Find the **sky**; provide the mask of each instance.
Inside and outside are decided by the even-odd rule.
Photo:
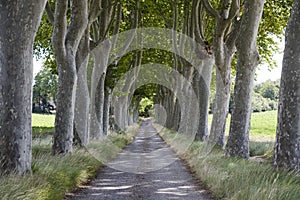
[[[273,57],[277,64],[277,67],[270,70],[268,69],[268,65],[262,65],[258,66],[256,73],[257,74],[255,84],[257,84],[265,81],[270,80],[274,81],[280,79],[281,75],[282,64],[284,48],[285,43],[284,39],[280,41],[279,39],[275,39],[278,41],[279,53],[275,54]]]
[[[33,60],[33,74],[34,78],[35,76],[41,69],[43,65],[43,60],[37,60],[35,57]]]
[[[255,84],[258,84],[268,80],[276,81],[276,80],[280,79],[281,75],[282,63],[283,54],[279,54],[275,56],[274,57],[274,58],[277,63],[277,67],[270,70],[269,70],[267,65],[260,65],[257,69],[256,74],[257,74],[255,82]]]

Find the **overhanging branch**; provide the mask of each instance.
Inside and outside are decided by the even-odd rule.
[[[210,0],[202,0],[204,6],[210,15],[212,15],[214,18],[219,19],[220,17],[219,13],[214,9],[210,2]]]
[[[49,2],[47,0],[45,10],[48,17],[49,21],[51,24],[52,26],[54,23],[54,15],[51,7]]]

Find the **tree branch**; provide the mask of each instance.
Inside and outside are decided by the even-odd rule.
[[[140,0],[135,0],[135,6],[134,21],[133,21],[131,26],[132,30],[134,30],[132,34],[129,35],[124,42],[124,44],[120,50],[115,54],[118,55],[123,55],[130,46],[133,40],[136,35],[137,30],[141,15],[139,14]],[[118,59],[120,58],[116,58],[114,59]],[[113,45],[115,45],[114,43]]]
[[[230,9],[229,13],[228,20],[231,21],[239,14],[240,8],[240,0],[232,0]]]
[[[48,17],[49,21],[51,24],[52,26],[54,23],[54,15],[51,7],[49,2],[47,0],[45,10]]]
[[[89,24],[91,24],[96,20],[103,10],[101,6],[102,0],[91,0],[90,4],[89,5],[89,10],[90,8],[89,14],[89,18],[88,16],[89,22]]]
[[[66,42],[76,53],[76,49],[77,49],[82,36],[88,24],[88,5],[87,1],[78,0],[74,0],[72,1],[73,3],[71,9],[71,20],[66,38]]]
[[[59,1],[56,1],[54,17],[53,30],[53,38],[52,36],[53,47],[54,47],[56,52],[61,52],[61,55],[65,55],[65,40],[67,29],[67,20],[66,18],[68,6],[68,0],[63,0]]]
[[[109,3],[106,15],[104,18],[105,22],[105,26],[104,31],[102,37],[102,38],[106,38],[107,35],[113,23],[115,17],[116,11],[116,6],[117,8],[116,4]]]
[[[117,34],[119,33],[120,26],[122,18],[122,9],[123,1],[121,1],[121,3],[120,1],[116,7],[117,11],[116,12],[116,18],[115,25],[113,30],[113,34],[112,47],[111,49],[114,49],[116,45],[117,38],[118,38]]]
[[[230,51],[233,51],[235,48],[235,43],[238,37],[240,29],[240,20],[239,22],[236,18],[233,23],[233,29],[229,35],[227,37],[225,41],[226,45]]]
[[[221,17],[226,20],[227,18],[228,20],[229,13],[231,2],[231,0],[221,0],[220,2],[222,9],[221,13]]]
[[[116,11],[117,9],[116,14],[116,19],[114,28],[113,33],[113,35],[116,35],[119,31],[120,26],[122,18],[122,8],[123,2],[119,2],[117,6],[116,7]]]
[[[170,0],[172,8],[173,8],[173,26],[172,41],[174,51],[178,54],[177,42],[175,41],[177,41],[177,37],[176,32],[178,28],[178,14],[177,3],[171,0]]]
[[[106,9],[103,9],[107,12],[101,14],[100,20],[94,22],[93,25],[93,31],[97,36],[98,37],[94,37],[94,41],[91,46],[91,51],[95,48],[101,43],[105,40],[113,23],[116,13],[117,5],[115,4],[110,4],[108,5],[104,5]],[[97,24],[100,23],[100,25],[98,26],[94,25]],[[109,3],[110,2],[106,1],[105,4]],[[102,31],[100,30],[101,28],[102,30]],[[122,11],[121,9],[120,12]]]
[[[205,46],[204,39],[203,41],[203,36],[200,30],[201,30],[200,26],[202,26],[202,22],[199,19],[199,9],[200,1],[202,0],[193,0],[193,8],[192,12],[193,10],[192,16],[193,20],[191,21],[193,22],[192,26],[194,26],[194,32],[195,40],[203,46]]]
[[[214,9],[210,2],[210,0],[202,0],[202,2],[204,6],[210,15],[212,15],[214,18],[219,19],[221,17],[218,12]]]

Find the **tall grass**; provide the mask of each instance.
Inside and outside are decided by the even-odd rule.
[[[212,193],[216,197],[222,199],[245,200],[282,200],[286,199],[291,200],[300,200],[300,192],[299,188],[300,182],[300,177],[295,174],[282,170],[275,170],[272,166],[270,162],[249,161],[244,159],[230,158],[225,157],[223,150],[217,149],[213,149],[208,155],[202,154],[205,144],[200,142],[194,142],[185,153],[179,155],[186,160],[195,174]],[[183,135],[177,135],[175,138],[173,132],[165,129],[162,133],[160,133],[167,143],[174,144],[172,148],[179,153],[180,153],[180,147],[176,146],[186,139]],[[179,142],[174,142],[174,138],[178,141]]]
[[[77,186],[87,181],[89,177],[93,177],[100,165],[100,162],[93,158],[86,152],[82,150],[75,150],[72,155],[56,156],[51,156],[49,147],[47,153],[43,152],[35,155],[33,159],[32,167],[33,173],[32,175],[26,175],[26,177],[20,177],[15,175],[11,175],[7,177],[0,177],[0,193],[1,199],[50,199],[62,199],[66,191],[69,191],[73,189]]]
[[[97,171],[103,163],[93,157],[89,152],[84,149],[75,149],[73,153],[68,155],[52,156],[51,153],[51,135],[45,138],[33,141],[33,152],[32,175],[26,175],[24,178],[14,174],[0,178],[0,199],[7,200],[53,200],[63,199],[66,193],[87,182],[90,178],[94,177]],[[100,143],[98,143],[96,148],[100,150],[105,146],[105,151],[102,151],[104,157],[111,158],[115,157],[118,152],[114,148],[110,148],[107,146],[108,140],[113,144],[118,147],[119,150],[128,144],[132,139],[138,127],[137,124],[126,131],[126,134],[116,134],[109,136],[109,138],[105,139]]]

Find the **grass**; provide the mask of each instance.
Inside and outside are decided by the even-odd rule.
[[[50,153],[51,135],[47,134],[53,132],[55,115],[32,114],[33,142],[33,160],[32,164],[33,174],[22,177],[12,175],[0,178],[0,193],[1,199],[62,199],[66,192],[71,191],[78,186],[86,182],[95,175],[102,163],[87,152],[77,148],[72,155],[59,156],[53,157]],[[194,142],[185,154],[181,155],[188,161],[198,178],[200,178],[216,197],[234,199],[300,199],[300,192],[298,188],[300,182],[298,177],[283,171],[274,171],[270,164],[265,164],[241,160],[224,158],[222,150],[214,151],[208,156],[204,157],[199,157],[199,151],[203,148],[203,144],[198,142]],[[255,138],[250,143],[250,155],[272,155],[273,143],[267,140],[273,140],[275,136],[276,118],[276,111],[268,111],[270,112],[256,113],[252,114],[251,133],[251,138]],[[104,141],[99,145],[94,147],[104,154],[105,160],[112,159],[120,149],[128,143],[131,139],[132,135],[117,134],[109,137],[110,142]],[[172,133],[164,133],[164,138],[172,138]],[[111,143],[120,148],[108,148]],[[127,132],[133,133],[137,127],[135,127]],[[179,137],[177,143],[180,144],[183,138]],[[227,129],[227,134],[229,129],[229,120],[228,118]]]
[[[76,148],[72,154],[56,156],[51,156],[51,136],[48,135],[42,138],[37,138],[33,140],[33,146],[32,153],[33,157],[32,164],[32,175],[27,175],[23,177],[14,174],[0,177],[0,195],[2,200],[29,200],[33,199],[38,200],[56,200],[63,199],[66,193],[71,191],[85,183],[90,179],[94,177],[96,173],[103,164],[88,152],[83,149]],[[110,159],[114,158],[121,148],[127,145],[132,139],[138,127],[137,124],[127,130],[125,134],[117,134],[111,135],[96,146],[95,149],[101,152],[105,158]],[[34,115],[33,120],[33,125],[40,125],[36,122],[41,122],[42,127],[53,127],[53,122],[54,116],[50,115]],[[110,143],[118,148],[110,148],[106,145]],[[105,152],[100,150],[105,149]]]
[[[275,137],[276,130],[277,116],[277,112],[275,109],[274,111],[270,111],[262,112],[252,113],[251,121],[250,138],[253,140],[274,141]],[[230,120],[231,116],[229,114],[227,119],[226,126],[226,133],[228,136],[230,124]],[[212,115],[209,115],[208,121],[210,125],[212,119]]]
[[[276,134],[277,116],[277,111],[276,110],[272,111],[271,111],[252,113],[251,121],[250,136],[250,146],[249,144],[250,152],[250,156],[263,156],[267,158],[271,158],[273,153],[273,148]],[[231,114],[230,116],[229,114],[227,120],[226,125],[225,136],[227,137],[229,133],[230,121]],[[210,125],[212,119],[212,115],[209,115],[208,121]]]
[[[252,116],[251,123],[250,136],[254,138],[256,137],[260,138],[274,141],[276,133],[277,117],[277,111],[265,111],[267,112],[253,113]]]
[[[250,140],[249,145],[250,156],[262,156],[267,159],[272,159],[273,156],[274,142],[263,142],[255,141],[251,141]]]
[[[50,147],[47,152],[39,153],[34,156],[32,166],[33,174],[22,178],[15,175],[11,175],[7,177],[2,177],[0,181],[0,194],[3,200],[4,199],[63,199],[65,192],[73,189],[77,186],[87,181],[89,177],[94,176],[100,164],[100,162],[93,158],[86,152],[76,149],[72,155],[58,156],[50,156]]]
[[[253,200],[264,200],[268,199],[273,200],[279,200],[283,199],[296,200],[300,199],[300,192],[299,187],[300,181],[300,177],[294,174],[284,170],[275,170],[269,161],[265,162],[250,161],[242,159],[232,158],[225,158],[223,150],[218,149],[214,149],[207,155],[201,153],[205,148],[205,144],[200,142],[193,142],[186,152],[180,152],[180,146],[186,138],[182,135],[177,135],[175,139],[173,132],[165,129],[164,131],[160,133],[167,143],[173,144],[172,148],[184,159],[187,161],[195,175],[212,193],[216,197],[222,199],[227,199],[238,200],[242,199]]]
[[[52,133],[54,130],[54,125],[55,115],[53,114],[37,114],[33,113],[32,116],[32,132],[33,138],[40,137],[44,136],[43,135]]]

